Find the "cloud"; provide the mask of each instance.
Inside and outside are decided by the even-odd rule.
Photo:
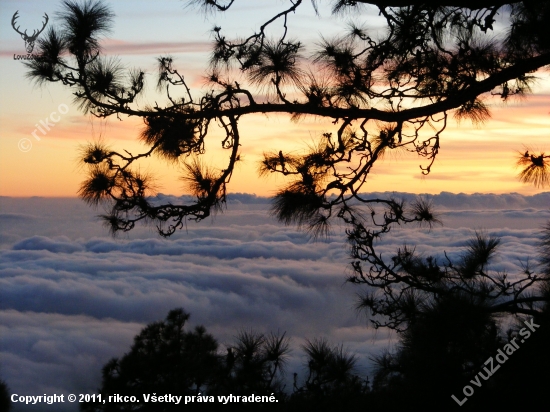
[[[209,53],[212,49],[212,43],[207,41],[173,41],[151,42],[142,43],[111,39],[107,39],[102,42],[103,51],[105,55],[152,55],[156,56],[164,54],[189,53]],[[0,57],[13,59],[13,55],[25,55],[27,54],[23,46],[23,42],[21,42],[21,48],[17,49],[4,50],[0,50]]]
[[[121,354],[128,350],[134,335],[139,332],[142,325],[138,323],[122,322],[111,319],[97,319],[82,315],[67,316],[58,314],[35,312],[20,312],[13,310],[1,310],[0,315],[0,333],[2,340],[0,372],[3,378],[7,380],[12,393],[27,395],[83,393],[83,390],[93,391],[99,384],[101,377],[101,369],[90,367],[94,364],[103,365],[117,352]],[[63,411],[78,410],[73,404],[58,404],[52,405],[22,405],[12,404],[14,411]]]
[[[74,244],[67,238],[55,241],[51,239],[41,236],[36,236],[24,240],[15,244],[13,247],[14,250],[46,250],[55,253],[71,253],[82,250],[82,247]]]
[[[434,207],[444,210],[477,210],[482,209],[489,210],[518,209],[530,211],[541,210],[550,210],[550,192],[543,192],[533,195],[522,195],[518,193],[499,194],[483,193],[475,193],[471,194],[461,193],[453,193],[444,191],[438,194],[416,194],[397,192],[373,192],[367,193],[368,197],[387,198],[391,197],[401,199],[409,202],[421,197],[432,202]]]
[[[348,350],[358,354],[360,372],[367,374],[372,372],[371,356],[396,342],[396,336],[366,327],[367,319],[355,312],[356,294],[362,290],[344,282],[350,270],[344,231],[338,227],[330,238],[322,242],[315,242],[294,227],[281,225],[268,215],[269,199],[244,194],[229,195],[227,212],[199,224],[191,224],[171,239],[160,239],[148,228],[140,228],[120,239],[108,238],[94,216],[97,212],[75,199],[0,199],[3,212],[0,216],[3,229],[0,256],[0,332],[2,338],[0,374],[14,392],[22,394],[63,393],[92,393],[100,384],[100,368],[109,358],[121,356],[129,349],[134,335],[147,323],[164,318],[170,309],[182,307],[191,314],[191,325],[202,324],[223,343],[229,343],[240,329],[254,329],[262,332],[285,331],[294,343],[288,371],[302,373],[303,357],[300,347],[306,339],[325,337],[334,344],[343,343]],[[486,231],[502,238],[500,250],[492,265],[494,270],[506,271],[513,276],[520,271],[528,256],[535,256],[539,227],[550,214],[541,204],[549,196],[491,195],[457,195],[443,193],[432,198],[443,209],[444,221],[452,223],[429,232],[420,228],[397,228],[379,242],[378,249],[388,259],[402,244],[415,245],[419,253],[444,259],[443,250],[452,258],[459,257],[473,233],[471,222],[490,222],[492,227]],[[184,202],[190,199],[160,195],[156,201]],[[61,404],[61,408],[44,410],[76,410]],[[399,193],[408,199],[415,196]]]
[[[211,42],[203,41],[186,41],[168,42],[170,41],[160,42],[134,43],[121,40],[107,39],[101,44],[104,48],[105,54],[109,55],[155,55],[155,56],[168,53],[177,53],[210,52],[212,48]]]

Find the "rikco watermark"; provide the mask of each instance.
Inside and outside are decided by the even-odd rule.
[[[53,111],[49,116],[35,124],[35,128],[31,134],[37,142],[42,139],[37,135],[39,131],[44,137],[48,133],[54,125],[62,119],[60,115],[64,115],[69,112],[69,107],[63,103],[58,106],[57,111]],[[23,138],[19,140],[18,145],[19,150],[23,152],[29,152],[32,148],[32,140],[28,138]]]

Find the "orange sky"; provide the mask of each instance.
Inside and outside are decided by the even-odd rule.
[[[101,138],[115,149],[136,153],[143,148],[136,140],[142,125],[139,119],[118,120],[114,117],[105,121],[90,118],[77,110],[69,91],[56,84],[38,88],[28,82],[22,62],[13,60],[13,52],[22,53],[23,42],[7,23],[0,27],[0,158],[0,196],[75,196],[85,175],[77,160],[79,147],[89,141]],[[491,107],[492,119],[477,128],[466,121],[458,125],[451,123],[443,135],[440,153],[430,176],[422,177],[419,167],[421,160],[415,154],[402,153],[391,154],[377,164],[364,189],[374,191],[400,191],[420,193],[458,192],[533,193],[541,190],[520,183],[516,177],[515,154],[525,146],[550,151],[550,77],[547,70],[535,88],[536,93],[523,100],[513,100],[504,106],[498,98],[489,98],[487,102]],[[284,182],[281,177],[257,178],[257,165],[264,151],[299,153],[321,133],[337,131],[330,121],[310,120],[294,123],[285,115],[255,115],[241,119],[242,160],[234,174],[229,191],[270,195]],[[118,11],[113,36],[106,41],[106,52],[121,56],[123,61],[152,71],[155,57],[168,52],[173,54],[192,83],[197,87],[208,57],[209,39],[204,29],[193,32],[179,26],[166,25],[166,32],[140,33],[140,22],[151,21],[150,12],[137,10],[133,16]],[[179,166],[162,163],[158,158],[141,164],[141,169],[156,174],[158,190],[163,193],[180,194],[184,192],[179,176]],[[218,164],[222,152],[219,139],[213,136],[207,142],[207,152],[204,157],[207,163]],[[17,3],[24,12],[23,5],[28,4],[27,15],[33,16],[30,5],[37,2],[9,2],[0,5],[1,21],[8,21]],[[60,120],[45,135],[37,130],[37,125],[52,114]],[[38,4],[49,12],[58,3],[49,0]],[[131,8],[130,2],[115,2],[117,8]],[[35,13],[38,21],[42,13],[39,9]],[[57,112],[66,107],[69,111],[63,114]],[[173,7],[168,3],[163,3],[163,7]]]
[[[516,150],[522,150],[524,144],[543,149],[547,148],[550,123],[547,106],[535,104],[549,102],[548,96],[532,96],[527,105],[502,107],[493,110],[493,119],[478,128],[464,121],[459,127],[450,127],[443,136],[441,151],[431,174],[423,178],[418,167],[422,160],[412,153],[391,153],[375,167],[367,188],[373,191],[401,191],[421,193],[458,192],[488,192],[497,193],[512,192],[531,193],[538,190],[517,181],[514,167]],[[79,146],[90,140],[101,138],[114,148],[138,152],[142,146],[135,141],[141,125],[139,120],[127,119],[122,122],[115,119],[104,121],[90,119],[72,109],[48,134],[34,133],[42,139],[36,141],[31,134],[36,127],[23,119],[1,116],[2,130],[0,177],[0,194],[6,196],[75,196],[80,183],[85,176],[85,171],[79,167],[77,160]],[[335,131],[331,122],[313,122],[291,123],[288,116],[278,115],[263,116],[256,115],[242,121],[242,162],[237,166],[229,191],[270,195],[283,182],[282,177],[258,178],[256,172],[257,164],[263,152],[271,150],[299,153],[317,136],[326,131]],[[183,194],[183,187],[178,179],[179,165],[167,164],[158,159],[153,159],[140,167],[157,175],[156,182],[160,193]],[[219,147],[219,140],[211,138],[207,145],[206,162],[215,164],[217,159],[225,154]],[[26,136],[33,145],[28,152],[21,151],[17,145]],[[45,111],[52,109],[51,104]]]

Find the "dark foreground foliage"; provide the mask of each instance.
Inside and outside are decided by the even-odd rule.
[[[11,410],[11,405],[10,394],[9,389],[6,383],[2,380],[0,380],[0,411],[5,412],[7,412]]]
[[[184,331],[184,325],[190,316],[181,309],[171,310],[165,320],[148,325],[136,336],[131,350],[121,358],[109,361],[103,369],[103,380],[100,392],[104,398],[114,395],[135,396],[140,403],[89,403],[81,407],[83,411],[121,411],[126,409],[144,411],[170,411],[200,408],[241,408],[246,405],[229,403],[225,405],[218,401],[218,396],[248,396],[252,395],[272,397],[277,403],[255,403],[250,406],[257,410],[269,409],[297,404],[312,405],[319,400],[343,402],[350,397],[354,398],[367,391],[367,386],[354,372],[356,360],[354,356],[347,354],[342,347],[333,347],[323,340],[314,340],[305,344],[303,349],[307,356],[308,374],[303,380],[295,376],[294,393],[289,395],[291,382],[285,382],[285,365],[289,350],[289,340],[283,335],[266,335],[250,331],[241,331],[233,343],[222,351],[217,341],[201,325],[190,331]],[[143,394],[154,394],[161,396],[168,394],[207,399],[212,395],[215,402],[194,402],[182,405],[143,402]]]
[[[548,407],[547,397],[550,338],[550,223],[545,229],[540,248],[539,276],[546,280],[539,284],[539,293],[545,300],[533,302],[534,317],[518,313],[511,327],[505,329],[502,320],[511,320],[490,310],[493,301],[474,292],[481,286],[473,282],[471,289],[456,288],[443,295],[435,293],[420,300],[411,299],[403,321],[408,327],[400,332],[400,341],[396,350],[372,358],[377,366],[371,383],[366,376],[358,375],[355,368],[358,359],[340,346],[332,346],[323,339],[308,340],[302,347],[305,368],[291,378],[285,365],[289,352],[289,340],[283,335],[266,335],[249,331],[240,331],[233,344],[222,350],[216,339],[201,325],[188,332],[184,328],[189,316],[183,309],[172,310],[164,321],[149,324],[136,338],[130,351],[121,358],[110,360],[103,369],[103,382],[99,392],[105,399],[116,394],[137,396],[139,403],[91,403],[81,406],[84,412],[212,410],[343,411],[359,408],[375,411],[430,410],[513,410],[546,411]],[[209,402],[193,402],[186,405],[142,403],[143,393],[160,395],[199,396]],[[271,396],[278,402],[249,404],[233,403],[222,404],[217,396]],[[480,242],[477,236],[460,261],[467,267],[478,253],[472,245]]]
[[[217,341],[201,326],[187,332],[172,323],[174,319],[185,320],[189,316],[181,309],[172,310],[165,320],[148,325],[136,338],[130,352],[107,363],[103,369],[103,383],[99,391],[104,399],[112,395],[136,396],[138,403],[91,403],[80,405],[83,412],[223,410],[324,411],[346,411],[354,407],[372,411],[433,410],[513,410],[546,411],[550,338],[550,319],[548,307],[530,322],[536,328],[522,344],[519,339],[526,336],[524,323],[509,330],[508,337],[499,336],[494,319],[482,313],[482,308],[460,300],[427,309],[422,319],[403,334],[398,351],[375,359],[378,366],[373,383],[355,373],[356,357],[322,340],[309,341],[302,347],[305,357],[305,370],[294,374],[294,388],[288,387],[292,379],[283,367],[288,351],[288,342],[283,335],[265,335],[242,331],[232,346],[220,351]],[[191,403],[181,404],[143,402],[143,393],[158,395],[196,396]],[[272,403],[223,403],[217,396],[263,396],[278,400]],[[501,364],[494,358],[515,337],[520,346]],[[474,387],[474,393],[464,402],[463,388],[467,385]],[[455,396],[463,405],[459,405],[450,395]],[[479,387],[471,383],[477,379]]]

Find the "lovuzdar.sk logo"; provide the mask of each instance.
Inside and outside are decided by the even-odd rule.
[[[20,26],[16,26],[16,21],[19,16],[17,10],[13,15],[11,23],[14,30],[19,34],[20,34],[25,43],[25,46],[27,53],[26,55],[18,55],[14,54],[14,60],[28,60],[33,59],[37,57],[32,54],[37,37],[40,35],[46,26],[49,20],[48,14],[44,13],[44,20],[42,28],[38,30],[34,29],[32,35],[28,35],[26,30],[23,32],[20,31]]]

